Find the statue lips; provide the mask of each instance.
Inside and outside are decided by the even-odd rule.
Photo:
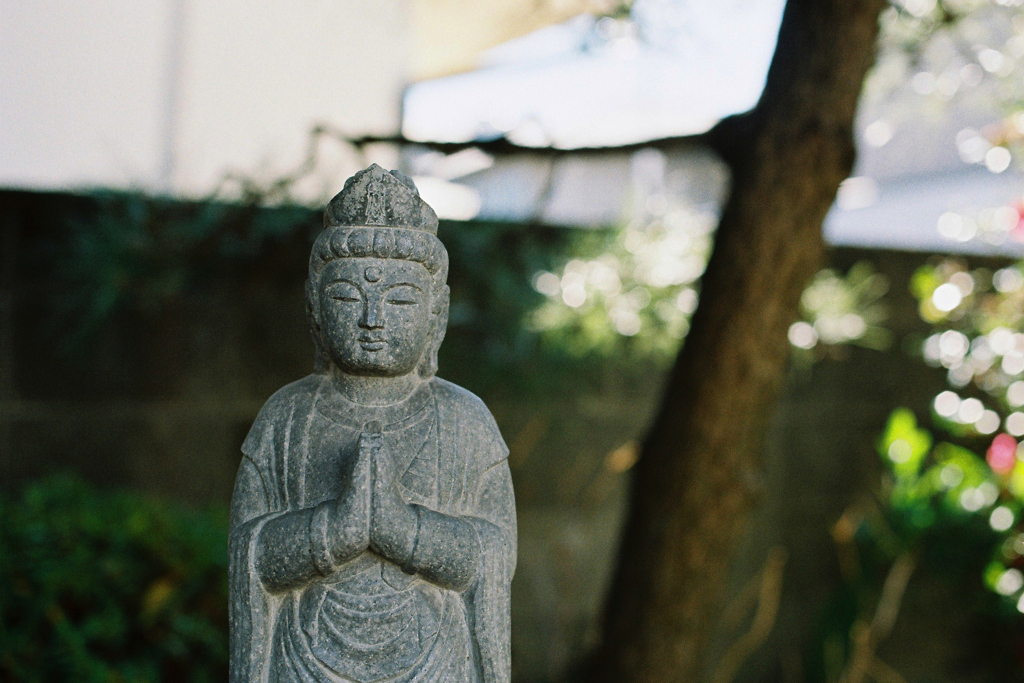
[[[388,343],[385,339],[377,337],[360,336],[358,339],[362,348],[367,351],[375,352],[384,349]]]

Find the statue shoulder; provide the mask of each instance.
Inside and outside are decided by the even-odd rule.
[[[269,397],[260,410],[242,446],[243,454],[255,459],[265,439],[271,438],[275,431],[279,431],[284,429],[297,404],[306,399],[312,399],[320,386],[323,377],[316,374],[312,374],[284,386]]]
[[[431,381],[433,391],[439,400],[445,401],[450,407],[456,410],[461,418],[474,422],[479,422],[493,425],[497,429],[494,419],[484,402],[477,396],[468,390],[449,381],[434,377]]]
[[[507,458],[509,452],[493,416],[483,401],[469,390],[442,379],[436,377],[431,380],[434,393],[438,400],[444,403],[448,409],[458,416],[460,440],[473,445],[472,450],[482,462],[485,467],[495,464]]]

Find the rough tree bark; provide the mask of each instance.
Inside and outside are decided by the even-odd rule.
[[[588,679],[597,683],[690,683],[701,679],[703,646],[713,626],[733,545],[757,497],[763,433],[788,363],[787,328],[796,317],[801,290],[823,260],[822,222],[854,160],[853,120],[864,77],[874,58],[879,16],[886,0],[788,0],[764,92],[753,112],[723,121],[709,136],[732,170],[732,188],[719,225],[715,246],[702,285],[701,301],[684,346],[672,370],[660,410],[634,472],[632,502],[606,612],[603,642]]]

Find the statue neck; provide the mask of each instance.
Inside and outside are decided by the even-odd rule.
[[[408,399],[423,381],[417,372],[395,377],[381,377],[349,375],[334,368],[331,373],[333,385],[344,398],[353,403],[366,406],[385,406],[401,403]]]

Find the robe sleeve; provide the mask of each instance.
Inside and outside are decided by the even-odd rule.
[[[511,477],[507,461],[508,451],[494,427],[496,439],[491,444],[493,451],[479,480],[470,521],[476,530],[481,548],[480,563],[474,585],[464,594],[472,624],[479,666],[485,683],[508,683],[511,679],[510,618],[510,586],[516,564],[516,515]]]
[[[265,590],[258,576],[256,565],[257,540],[264,525],[279,514],[273,511],[274,493],[266,483],[266,475],[256,463],[269,461],[268,453],[263,449],[273,449],[273,426],[263,423],[259,417],[243,447],[244,454],[239,469],[232,498],[229,543],[229,622],[230,642],[229,683],[259,683],[266,680],[266,667],[270,658],[271,632],[278,601]]]

